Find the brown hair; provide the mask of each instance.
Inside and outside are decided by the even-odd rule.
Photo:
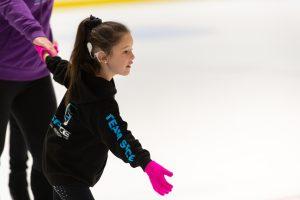
[[[68,89],[66,95],[65,104],[68,104],[71,98],[72,94],[80,95],[79,87],[78,89],[77,85],[77,81],[80,77],[80,69],[81,69],[91,74],[98,74],[101,68],[101,64],[96,59],[91,56],[92,55],[101,49],[103,51],[108,55],[111,55],[113,46],[117,45],[121,39],[123,35],[130,32],[126,26],[120,23],[111,21],[103,22],[99,19],[92,16],[85,19],[79,24],[73,51],[72,52],[69,63],[66,76],[67,80],[69,80],[69,84]],[[91,55],[87,47],[87,43],[92,43]]]

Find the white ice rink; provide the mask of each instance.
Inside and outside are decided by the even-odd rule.
[[[53,34],[60,45],[62,57],[68,59],[72,48],[78,23],[84,18],[92,14],[105,20],[115,20],[123,22],[131,29],[134,39],[134,50],[136,58],[129,77],[115,77],[118,93],[116,97],[119,103],[122,117],[129,123],[129,128],[146,149],[150,150],[152,158],[174,172],[174,176],[168,179],[174,186],[173,192],[165,197],[160,197],[153,191],[147,176],[139,169],[133,169],[111,154],[102,178],[92,190],[96,200],[118,200],[122,199],[141,200],[167,199],[174,200],[300,200],[300,0],[216,0],[214,1],[187,1],[171,3],[136,4],[63,10],[55,10],[52,19]],[[1,160],[0,178],[0,200],[10,200],[7,184],[8,176],[8,150],[7,144]],[[62,98],[65,89],[55,83],[58,101]]]

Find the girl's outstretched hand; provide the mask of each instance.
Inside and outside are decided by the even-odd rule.
[[[167,182],[164,176],[166,175],[170,177],[174,176],[173,175],[173,173],[169,171],[154,161],[152,161],[148,163],[144,170],[147,174],[148,175],[154,190],[161,195],[163,195],[167,194],[171,191],[173,187],[171,184]]]

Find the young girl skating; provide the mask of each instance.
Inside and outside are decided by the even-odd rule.
[[[169,193],[173,186],[167,182],[164,176],[172,176],[172,172],[167,170],[151,159],[148,151],[144,149],[127,128],[127,124],[120,116],[118,105],[115,99],[116,90],[113,78],[116,74],[125,76],[129,74],[134,57],[132,50],[133,40],[129,30],[122,24],[115,22],[103,22],[99,19],[92,16],[83,20],[79,25],[75,43],[70,62],[63,60],[59,57],[50,57],[46,50],[38,46],[36,48],[39,54],[46,62],[49,69],[53,74],[55,80],[67,87],[67,91],[51,123],[45,139],[43,158],[43,170],[48,180],[54,189],[54,200],[90,200],[94,199],[89,188],[97,183],[105,167],[109,150],[115,155],[133,167],[141,167],[147,174],[155,191],[162,195]]]

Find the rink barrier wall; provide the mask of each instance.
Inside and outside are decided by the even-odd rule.
[[[134,3],[138,3],[142,2],[142,3],[161,2],[169,2],[173,0],[55,0],[54,3],[54,8],[72,8],[76,7],[93,6],[97,6],[113,4],[123,4]]]

